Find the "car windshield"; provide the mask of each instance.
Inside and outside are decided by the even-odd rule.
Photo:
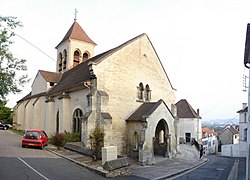
[[[39,139],[40,135],[39,132],[26,132],[25,134],[25,138],[30,139]]]

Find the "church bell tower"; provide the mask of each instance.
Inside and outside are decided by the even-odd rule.
[[[76,16],[77,10],[75,13],[75,17],[74,22],[60,43],[56,46],[57,52],[57,63],[56,72],[61,73],[63,73],[72,68],[94,56],[94,48],[96,45],[88,36],[82,28],[76,21]]]

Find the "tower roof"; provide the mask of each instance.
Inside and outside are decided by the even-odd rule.
[[[56,47],[56,48],[62,43],[66,40],[69,39],[73,39],[86,42],[96,45],[96,43],[91,40],[79,24],[75,21],[70,28],[66,34],[63,39]]]
[[[194,109],[192,107],[187,101],[186,99],[182,99],[176,103],[177,109],[177,117],[182,118],[201,118],[198,113],[196,113]]]

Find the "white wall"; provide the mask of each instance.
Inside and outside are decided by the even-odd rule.
[[[246,157],[247,151],[246,153],[247,147],[247,143],[242,143],[241,146],[241,148],[239,144],[234,144],[222,145],[221,150],[221,154],[222,156],[235,157]]]
[[[48,88],[48,84],[47,82],[40,73],[39,71],[36,76],[32,85],[32,95],[38,94],[44,92],[46,92]]]

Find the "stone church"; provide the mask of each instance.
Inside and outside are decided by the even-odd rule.
[[[39,70],[33,82],[30,93],[26,96],[19,100],[14,108],[14,116],[13,121],[16,128],[21,130],[34,129],[44,129],[50,136],[58,132],[81,132],[81,140],[86,147],[90,146],[89,136],[96,127],[100,127],[104,132],[104,146],[117,146],[117,151],[119,155],[129,155],[138,157],[138,161],[143,165],[150,164],[154,164],[156,154],[168,157],[175,156],[178,149],[179,140],[178,133],[178,124],[177,109],[175,104],[176,98],[175,99],[176,90],[172,85],[168,76],[147,34],[141,34],[114,48],[95,56],[94,55],[95,42],[91,40],[79,24],[76,19],[60,43],[56,46],[57,54],[56,72],[51,72]]]

